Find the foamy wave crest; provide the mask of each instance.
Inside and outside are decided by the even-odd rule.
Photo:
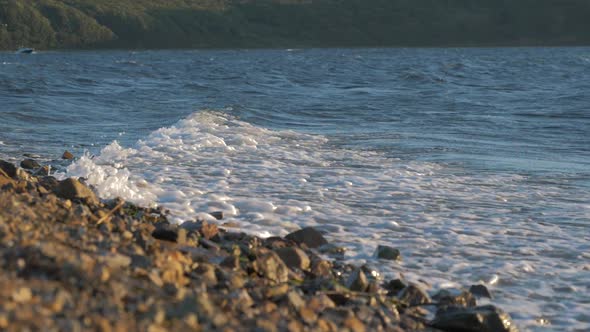
[[[107,199],[119,197],[123,198],[132,202],[146,206],[153,206],[157,199],[157,192],[160,190],[156,186],[150,185],[142,178],[132,177],[131,172],[125,167],[126,163],[126,158],[136,150],[130,149],[124,149],[115,141],[101,151],[100,155],[96,157],[86,154],[74,163],[67,167],[66,172],[56,174],[57,178],[74,177],[82,177],[86,178],[88,183],[95,187],[98,191],[101,197]]]

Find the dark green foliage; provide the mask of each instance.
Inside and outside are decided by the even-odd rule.
[[[548,44],[555,45],[590,44],[590,1],[582,0],[314,0],[83,0],[0,0],[0,49],[15,49],[21,45],[39,48],[77,48],[100,47],[133,48],[265,47],[344,46],[377,46],[520,45]]]

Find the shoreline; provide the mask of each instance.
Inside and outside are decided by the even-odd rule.
[[[457,331],[518,331],[507,314],[492,305],[476,306],[478,299],[491,296],[484,285],[472,285],[469,289],[443,290],[433,295],[402,279],[383,280],[373,268],[345,264],[341,258],[342,248],[330,243],[314,228],[306,228],[282,237],[260,238],[237,231],[234,224],[224,224],[223,214],[216,214],[216,224],[197,220],[178,225],[169,223],[162,209],[145,208],[120,200],[100,200],[90,188],[77,179],[58,180],[44,175],[42,166],[30,162],[22,164],[27,170],[0,160],[0,253],[2,258],[0,328],[9,330],[36,329],[48,330],[147,331],[209,330],[304,331]],[[401,258],[398,249],[380,246],[375,254],[383,264]]]

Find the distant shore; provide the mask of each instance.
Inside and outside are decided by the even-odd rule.
[[[316,0],[312,1],[296,0],[238,1],[216,0],[164,1],[154,0],[138,2],[124,0],[106,5],[88,0],[58,1],[13,0],[0,7],[0,50],[15,50],[21,47],[32,47],[38,49],[164,49],[337,47],[437,47],[548,46],[571,46],[590,45],[590,3],[583,0],[560,2],[547,0],[529,1],[509,1],[483,0],[474,5],[469,2],[454,0],[442,2],[429,0],[405,1],[377,0],[360,1],[356,0]]]
[[[180,225],[170,224],[162,210],[137,206],[119,199],[103,201],[80,179],[59,180],[47,175],[48,169],[31,159],[24,159],[19,166],[0,160],[0,239],[1,289],[0,328],[9,330],[38,329],[49,331],[67,330],[128,331],[224,330],[229,331],[456,331],[517,331],[508,314],[491,305],[477,306],[478,299],[492,296],[484,285],[474,285],[464,290],[443,290],[431,295],[423,286],[409,283],[402,279],[383,280],[376,269],[366,266],[354,266],[343,263],[343,249],[327,241],[323,234],[312,228],[305,228],[283,237],[259,238],[236,231],[239,225],[225,222],[222,212],[211,213],[219,222],[188,221]],[[399,250],[381,245],[374,254],[381,264],[402,259]],[[75,158],[70,154],[64,154],[63,158]]]

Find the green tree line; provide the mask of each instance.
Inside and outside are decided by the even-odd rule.
[[[302,47],[335,46],[424,46],[537,45],[586,45],[590,43],[590,1],[584,0],[296,0],[0,0],[0,49],[9,50],[24,46],[42,49],[107,48]]]

